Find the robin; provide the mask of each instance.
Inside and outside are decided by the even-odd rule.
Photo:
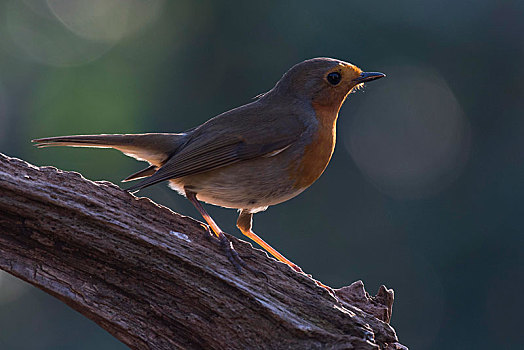
[[[295,197],[315,182],[326,168],[334,151],[336,136],[336,122],[341,106],[349,94],[364,83],[384,77],[384,73],[364,72],[353,64],[330,58],[314,58],[297,64],[287,71],[271,90],[258,96],[255,101],[221,114],[193,129],[182,133],[114,134],[68,136],[34,139],[38,147],[59,146],[114,148],[129,156],[149,163],[148,167],[128,177],[122,181],[144,179],[127,190],[133,192],[167,180],[170,187],[186,197],[195,206],[224,247],[229,259],[240,270],[240,265],[245,266],[220,228],[206,211],[201,202],[240,210],[237,226],[243,234],[252,239],[277,259],[303,274],[300,268],[273,248],[252,231],[252,215]]]

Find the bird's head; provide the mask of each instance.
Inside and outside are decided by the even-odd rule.
[[[337,112],[347,96],[351,91],[363,85],[364,83],[384,77],[386,74],[375,72],[364,72],[359,68],[352,64],[342,61],[330,58],[314,58],[297,64],[287,71],[274,88],[279,95],[289,95],[299,99],[308,101],[315,105],[327,108],[334,108]]]

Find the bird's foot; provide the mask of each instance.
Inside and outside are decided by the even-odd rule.
[[[328,291],[329,294],[334,297],[338,300],[338,299],[335,292],[331,287],[326,285],[319,281],[311,277],[317,286],[321,287]]]
[[[295,264],[290,262],[289,266],[298,273],[302,274],[313,280],[317,286],[321,287],[327,290],[332,296],[336,297],[334,290],[330,287],[317,280],[313,278],[311,274],[308,274],[303,271],[299,266]]]
[[[243,268],[249,271],[259,277],[264,277],[267,281],[268,279],[267,275],[263,272],[257,269],[253,268],[246,264],[240,256],[224,233],[222,233],[217,237],[213,232],[208,225],[205,235],[206,239],[213,241],[218,243],[223,250],[225,255],[232,264],[237,272],[238,273],[242,273]]]
[[[311,277],[311,275],[307,275],[299,266],[295,264],[290,262],[289,266],[298,273],[300,273],[308,276]]]
[[[257,269],[251,267],[245,263],[238,253],[234,248],[232,244],[226,236],[222,233],[220,237],[218,238],[221,246],[225,254],[228,259],[234,266],[237,273],[241,273],[243,268],[244,268],[252,273],[256,276],[263,277],[268,280],[267,275],[263,272]]]
[[[205,229],[204,236],[208,241],[212,241],[217,240],[216,236],[211,229],[210,226],[209,226],[205,224],[201,224]]]
[[[218,238],[220,245],[229,261],[232,263],[237,273],[241,273],[243,268],[248,269],[247,265],[242,259],[238,253],[234,248],[232,244],[226,236],[222,233]]]

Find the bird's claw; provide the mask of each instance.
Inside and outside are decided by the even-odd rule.
[[[336,297],[336,295],[333,289],[330,287],[317,280],[312,277],[312,274],[305,273],[298,265],[294,264],[290,264],[289,266],[298,273],[299,273],[313,280],[317,286],[321,287],[327,290],[332,296]]]
[[[298,265],[294,264],[293,265],[289,265],[290,267],[298,273],[304,274],[305,275],[309,277],[311,277],[311,275],[310,274],[306,274]]]
[[[209,241],[216,239],[216,237],[212,230],[211,229],[209,225],[201,224],[201,226],[203,226],[205,228],[204,237],[205,238]]]
[[[238,253],[234,248],[232,244],[227,237],[223,233],[218,237],[215,235],[209,226],[205,225],[206,229],[205,234],[205,238],[208,240],[217,242],[223,250],[227,258],[231,262],[235,269],[237,273],[242,273],[243,268],[249,271],[258,277],[264,277],[269,282],[267,275],[263,272],[257,269],[251,267],[245,263]]]
[[[233,265],[238,273],[242,273],[242,268],[244,268],[252,273],[258,277],[264,277],[268,281],[267,275],[263,272],[257,269],[251,267],[245,263],[238,253],[234,248],[232,244],[226,236],[223,234],[219,238],[220,244],[225,253],[227,258]]]
[[[238,253],[234,248],[232,244],[223,233],[219,238],[220,245],[229,261],[232,263],[237,273],[241,273],[243,267],[247,269],[248,269],[247,265],[246,264],[240,257]]]

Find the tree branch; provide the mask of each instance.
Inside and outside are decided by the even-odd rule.
[[[178,214],[145,198],[137,198],[108,182],[92,182],[75,173],[61,171],[51,167],[36,167],[23,161],[0,154],[0,268],[30,283],[54,296],[98,324],[133,349],[258,349],[321,349],[403,349],[389,323],[394,293],[382,286],[376,297],[369,297],[360,281],[336,291],[338,301],[308,278],[295,272],[243,241],[230,237],[237,250],[247,263],[266,273],[268,280],[247,272],[237,274],[218,246],[205,238],[206,231],[200,222]]]

